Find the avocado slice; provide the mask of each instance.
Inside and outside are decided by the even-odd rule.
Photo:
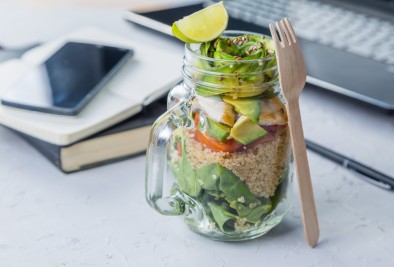
[[[261,41],[264,43],[266,51],[267,50],[275,51],[274,41],[273,43],[272,39],[264,37]]]
[[[241,114],[246,116],[252,120],[253,122],[257,123],[259,118],[260,112],[260,99],[242,98],[233,99],[232,97],[226,97],[226,96],[222,98],[224,102],[228,103],[234,106],[235,110],[236,111]]]
[[[247,117],[245,116],[241,116],[236,122],[232,128],[230,133],[230,137],[234,138],[236,141],[242,144],[246,145],[262,137],[268,133],[264,129]]]
[[[207,125],[206,132],[206,134],[215,139],[222,142],[225,141],[226,141],[230,134],[231,129],[232,128],[224,124],[216,122],[211,119],[207,117],[205,117]]]

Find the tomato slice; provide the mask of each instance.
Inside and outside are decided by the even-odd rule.
[[[233,139],[223,142],[218,141],[210,137],[209,137],[200,131],[199,130],[195,130],[195,136],[196,140],[203,144],[207,147],[211,149],[216,151],[229,152],[234,152],[239,149],[242,145]]]
[[[209,148],[216,151],[228,152],[232,153],[239,149],[243,145],[233,140],[235,139],[226,140],[228,141],[221,142],[212,138],[208,136],[202,132],[197,129],[196,128],[195,132],[195,139]],[[195,123],[195,127],[198,128],[199,120],[199,114],[195,112],[195,117],[194,119]]]
[[[182,146],[180,142],[176,142],[177,149],[178,153],[178,156],[182,156]]]

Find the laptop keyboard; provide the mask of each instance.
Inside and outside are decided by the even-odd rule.
[[[394,24],[390,22],[335,6],[319,2],[307,0],[278,0],[274,1],[270,0],[226,0],[225,5],[230,15],[235,18],[259,25],[268,26],[268,24],[286,17],[290,19],[298,36],[310,41],[313,41],[347,51],[354,54],[372,59],[390,65],[394,65]]]

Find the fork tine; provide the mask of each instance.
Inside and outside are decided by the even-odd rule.
[[[291,37],[287,28],[285,25],[283,20],[280,20],[280,25],[283,31],[284,31],[284,35],[289,45],[291,45],[292,42]]]
[[[287,20],[289,19],[285,17],[284,19],[284,23],[290,34],[291,38],[293,42],[294,43],[298,42],[297,41],[294,30],[289,20]]]
[[[286,38],[285,34],[284,34],[282,29],[279,24],[277,20],[276,23],[276,27],[279,34],[280,38],[282,42],[282,47],[285,47],[286,45],[287,42],[288,44],[288,40]]]
[[[280,42],[274,26],[270,22],[269,26],[271,34],[271,36],[273,40],[275,45],[275,48],[277,51],[280,46],[281,48],[281,42]]]

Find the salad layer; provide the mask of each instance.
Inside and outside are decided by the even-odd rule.
[[[258,144],[243,151],[231,152],[220,152],[209,149],[196,140],[193,131],[178,129],[170,153],[170,166],[176,178],[174,189],[190,196],[202,206],[209,222],[210,231],[231,232],[241,232],[261,225],[267,216],[275,210],[279,202],[285,197],[289,172],[289,151],[288,147],[289,135],[287,127],[277,129],[274,140]],[[199,223],[192,220],[188,222],[194,227]]]
[[[290,157],[289,132],[285,107],[278,95],[276,62],[271,40],[264,36],[243,35],[234,37],[220,37],[215,40],[202,44],[200,48],[200,55],[215,59],[210,61],[200,57],[195,61],[186,59],[193,66],[186,66],[185,73],[195,84],[195,96],[191,104],[194,129],[179,128],[175,131],[170,149],[170,166],[176,179],[174,189],[188,195],[203,208],[211,227],[221,232],[244,231],[261,225],[269,215],[273,214],[279,202],[285,197],[288,178]],[[199,224],[190,220],[190,224]]]

